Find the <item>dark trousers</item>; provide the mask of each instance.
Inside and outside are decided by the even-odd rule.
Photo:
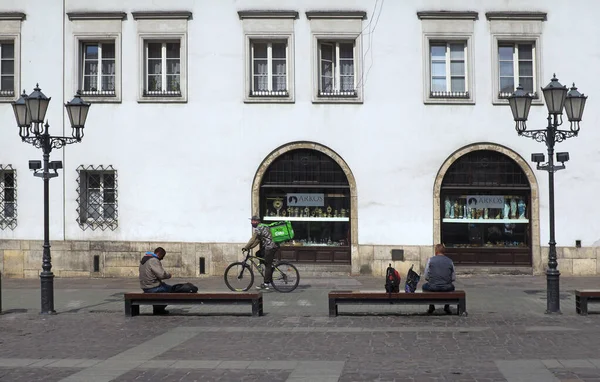
[[[269,285],[272,281],[273,265],[274,258],[278,248],[268,249],[270,250],[260,249],[257,253],[257,257],[261,257],[265,266],[264,283]]]
[[[425,283],[422,287],[422,290],[428,292],[451,292],[455,290],[453,283],[448,286],[441,287],[435,286],[430,285],[429,283]],[[449,305],[444,305],[444,310],[448,312],[450,308]],[[429,310],[432,311],[435,309],[435,305],[429,305]]]
[[[172,289],[172,286],[161,282],[159,286],[152,288],[143,289],[144,294],[145,293],[170,293]],[[167,305],[153,305],[153,311],[154,313],[163,311],[166,309]]]

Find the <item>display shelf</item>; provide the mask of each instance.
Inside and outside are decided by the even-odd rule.
[[[472,223],[493,224],[520,224],[529,223],[529,219],[469,219],[443,218],[442,221],[444,223]]]
[[[265,221],[304,221],[327,222],[348,222],[350,218],[346,217],[299,217],[277,216],[266,216],[262,218]]]

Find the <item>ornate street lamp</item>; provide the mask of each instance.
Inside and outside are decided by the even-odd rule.
[[[40,274],[41,288],[41,314],[55,314],[54,303],[53,282],[54,276],[52,272],[51,257],[49,237],[49,179],[58,176],[58,170],[62,168],[62,161],[49,161],[51,149],[59,149],[68,144],[80,142],[83,135],[83,130],[90,105],[82,100],[79,95],[65,105],[72,127],[72,137],[53,136],[49,135],[49,124],[43,122],[51,99],[44,95],[37,84],[33,92],[28,96],[24,90],[21,97],[16,101],[12,105],[20,136],[23,141],[43,150],[43,161],[29,161],[29,169],[34,171],[34,176],[43,178],[44,184],[44,236],[42,266],[42,270]]]
[[[578,124],[581,120],[587,97],[578,92],[574,84],[570,91],[564,86],[560,84],[555,74],[550,83],[542,89],[548,112],[546,129],[532,130],[527,130],[526,122],[533,97],[527,93],[519,86],[515,92],[508,98],[518,135],[529,137],[537,141],[546,143],[548,155],[548,163],[539,164],[545,161],[545,155],[541,153],[532,154],[532,161],[536,163],[537,169],[547,171],[549,175],[549,216],[550,232],[548,266],[546,271],[547,283],[547,308],[546,313],[560,313],[559,284],[560,273],[557,268],[557,258],[555,236],[554,178],[554,173],[565,168],[564,163],[569,160],[569,152],[556,153],[556,158],[560,165],[556,165],[554,161],[554,147],[557,142],[561,142],[568,138],[577,136],[580,128]],[[559,130],[563,122],[562,118],[563,108],[570,123],[570,130]]]

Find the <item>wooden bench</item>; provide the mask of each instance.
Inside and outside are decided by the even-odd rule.
[[[204,292],[202,293],[124,293],[125,311],[125,316],[134,316],[139,315],[139,309],[140,305],[197,305],[205,304],[252,305],[252,316],[263,316],[263,301],[262,294],[258,292],[247,292],[243,293],[231,292]]]
[[[600,302],[600,290],[575,290],[576,312],[582,315],[588,315],[588,302]]]
[[[388,304],[417,305],[442,304],[457,304],[457,315],[467,315],[466,306],[466,296],[465,292],[461,290],[450,292],[428,292],[406,293],[395,293],[360,291],[333,291],[329,292],[329,316],[333,317],[338,315],[338,305],[342,304],[349,305]]]

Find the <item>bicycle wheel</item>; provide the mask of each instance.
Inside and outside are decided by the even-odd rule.
[[[224,274],[224,279],[225,283],[230,290],[240,292],[249,290],[253,284],[254,280],[254,275],[252,270],[249,265],[242,262],[234,262],[227,267]]]
[[[287,293],[292,291],[296,289],[299,283],[300,279],[299,273],[297,269],[293,264],[285,262],[280,262],[274,265],[272,279],[272,285],[274,289],[278,291],[283,293]]]

